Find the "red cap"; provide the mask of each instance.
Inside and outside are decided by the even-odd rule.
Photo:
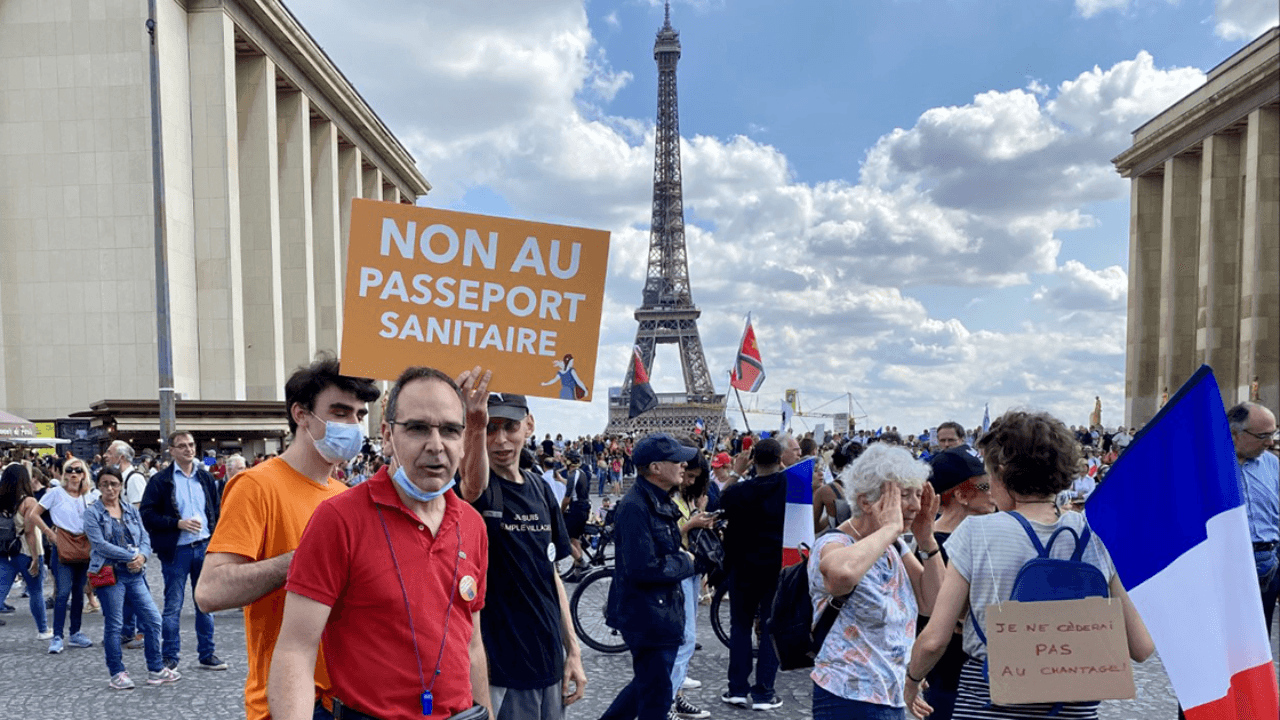
[[[721,452],[714,457],[711,463],[711,468],[717,468],[727,466],[732,464],[732,458],[727,453]]]

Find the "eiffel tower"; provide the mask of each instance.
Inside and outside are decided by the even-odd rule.
[[[707,366],[697,325],[700,310],[693,303],[690,287],[684,226],[676,70],[681,51],[678,33],[670,25],[670,3],[666,4],[665,22],[657,34],[653,52],[659,73],[652,216],[647,275],[641,305],[633,314],[639,324],[635,340],[646,368],[652,368],[657,343],[678,344],[685,387],[685,393],[658,393],[660,405],[632,420],[628,418],[630,391],[634,379],[630,361],[621,394],[610,399],[609,421],[605,433],[666,431],[678,434],[691,433],[696,419],[702,417],[707,431],[724,437],[728,432],[724,395],[716,393]]]

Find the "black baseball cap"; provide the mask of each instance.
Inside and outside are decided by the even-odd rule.
[[[987,474],[984,464],[973,449],[966,444],[939,453],[931,459],[932,473],[930,479],[936,493],[942,494],[958,486],[971,478]]]
[[[698,449],[683,445],[670,435],[665,433],[654,433],[640,440],[634,447],[632,453],[633,463],[638,467],[643,467],[651,463],[660,461],[683,462],[690,462],[698,455]]]
[[[501,418],[519,422],[529,415],[529,411],[527,401],[524,395],[502,393],[492,393],[488,395],[487,405],[488,413],[491,418]]]

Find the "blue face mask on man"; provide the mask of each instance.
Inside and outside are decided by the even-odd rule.
[[[405,463],[401,461],[398,451],[395,450],[394,441],[392,441],[392,449],[396,454],[397,468],[392,477],[397,486],[407,495],[418,502],[429,502],[441,496],[455,486],[457,478],[451,478],[449,482],[436,491],[424,491],[414,485],[405,472]]]
[[[322,438],[316,439],[312,436],[314,444],[317,450],[325,460],[331,463],[347,462],[359,454],[364,440],[363,432],[359,424],[325,421],[325,433]],[[315,414],[311,413],[315,418],[320,419]]]

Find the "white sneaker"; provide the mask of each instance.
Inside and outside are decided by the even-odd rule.
[[[37,633],[36,638],[38,640],[48,640],[53,637],[52,630],[45,630],[47,631]]]
[[[701,688],[703,684],[701,681],[688,677],[686,677],[682,684],[681,689],[688,690]]]

